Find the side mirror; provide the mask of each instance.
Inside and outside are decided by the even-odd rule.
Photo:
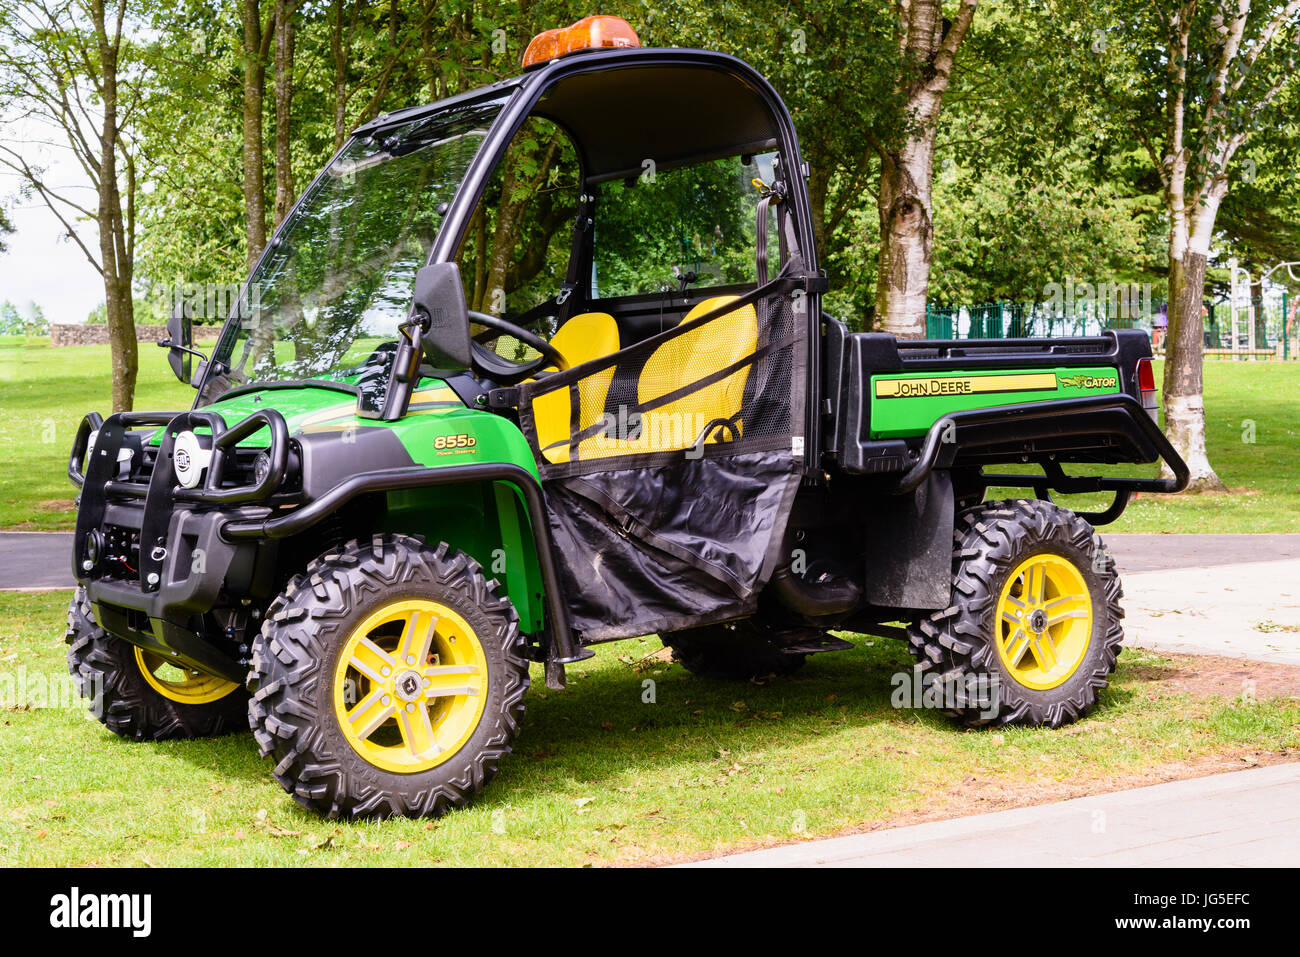
[[[167,324],[167,337],[156,344],[160,347],[168,349],[168,363],[175,376],[183,383],[197,387],[192,368],[192,355],[206,362],[206,356],[192,347],[192,323],[183,303],[179,303],[172,312]]]
[[[471,360],[471,344],[468,311],[458,265],[452,261],[423,266],[416,274],[410,319],[420,321],[422,332],[421,345],[424,353],[435,367],[469,368]]]
[[[363,389],[358,393],[358,417],[391,421],[401,418],[406,412],[413,387],[418,380],[422,356],[438,367],[469,368],[471,347],[467,306],[457,264],[448,262],[424,266],[416,272],[411,308],[407,320],[400,326],[397,346],[382,393]]]

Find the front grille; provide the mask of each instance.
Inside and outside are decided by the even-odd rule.
[[[118,580],[138,580],[140,530],[113,524],[106,524],[102,529],[104,537],[104,552],[100,564],[101,575]]]

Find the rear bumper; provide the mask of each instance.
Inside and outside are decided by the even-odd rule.
[[[984,487],[1017,487],[1034,489],[1038,497],[1050,500],[1051,490],[1066,494],[1114,492],[1113,504],[1102,512],[1079,514],[1096,526],[1118,519],[1133,492],[1176,493],[1186,488],[1190,477],[1189,468],[1140,402],[1123,393],[952,413],[934,423],[911,466],[890,488],[898,495],[913,492],[934,468],[976,467]],[[1066,475],[1060,465],[1082,451],[1096,457],[1090,460],[1141,463],[1163,462],[1172,474],[1171,478]],[[1041,465],[1044,475],[983,473],[982,466],[1017,460]]]

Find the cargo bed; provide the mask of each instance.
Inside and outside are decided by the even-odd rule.
[[[1057,492],[1113,491],[1116,497],[1109,510],[1089,516],[1099,523],[1117,518],[1132,491],[1177,491],[1186,485],[1185,467],[1156,425],[1156,395],[1150,370],[1151,348],[1145,332],[1115,329],[1100,336],[1058,339],[954,340],[901,340],[883,333],[849,333],[842,323],[828,319],[824,344],[827,374],[824,395],[837,397],[825,406],[826,465],[846,475],[873,476],[899,494],[912,491],[936,468],[958,473],[968,495],[994,484],[1033,488],[1043,499]],[[1151,463],[1162,460],[1171,463],[1174,479],[1157,479],[1065,474],[1061,464]],[[1044,475],[988,474],[984,467],[1027,463],[1041,465]]]

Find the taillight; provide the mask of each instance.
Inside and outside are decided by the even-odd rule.
[[[1141,404],[1153,421],[1158,422],[1158,405],[1156,397],[1156,387],[1152,360],[1148,358],[1138,359],[1136,370],[1136,376]]]

